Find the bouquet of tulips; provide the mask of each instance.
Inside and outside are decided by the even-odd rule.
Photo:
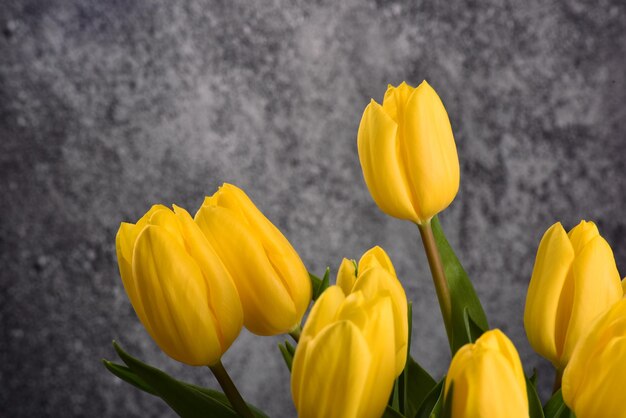
[[[109,371],[135,387],[163,399],[180,417],[266,417],[263,412],[244,401],[220,360],[244,327],[258,336],[289,334],[294,341],[285,341],[278,349],[291,373],[291,394],[299,417],[378,417],[465,417],[626,417],[626,298],[611,248],[593,222],[582,222],[567,233],[559,222],[548,229],[540,242],[526,300],[524,323],[530,345],[555,366],[554,396],[542,403],[536,390],[536,375],[526,375],[515,346],[500,329],[491,329],[474,288],[444,234],[437,217],[455,199],[459,186],[459,161],[448,115],[437,93],[426,81],[414,88],[405,83],[387,88],[382,105],[373,100],[365,109],[357,135],[358,152],[365,182],[376,204],[385,214],[415,223],[423,241],[449,343],[452,360],[446,375],[437,381],[410,356],[412,309],[389,256],[381,247],[373,247],[358,260],[343,259],[332,286],[328,269],[321,279],[309,272],[287,239],[237,186],[225,184],[204,202],[193,216],[182,207],[155,205],[135,223],[121,223],[115,242],[123,286],[139,319],[158,346],[171,358],[192,366],[209,366],[224,392],[182,382],[124,352],[117,343],[113,345],[124,364],[103,361]]]

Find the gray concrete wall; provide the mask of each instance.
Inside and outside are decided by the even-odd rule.
[[[363,182],[356,152],[356,133],[361,113],[371,97],[380,101],[388,83],[429,81],[441,95],[450,115],[461,158],[462,180],[460,194],[441,218],[449,237],[473,280],[493,326],[502,328],[517,345],[527,370],[538,367],[544,393],[553,379],[548,365],[530,350],[522,326],[524,298],[538,242],[545,229],[558,219],[570,228],[582,218],[595,220],[613,248],[622,274],[626,274],[626,181],[623,176],[626,151],[626,12],[623,0],[576,1],[392,2],[328,1],[21,1],[3,0],[0,6],[0,378],[0,414],[7,417],[172,416],[165,404],[118,381],[101,366],[99,359],[116,357],[109,342],[117,338],[128,351],[186,380],[216,386],[208,371],[179,365],[162,354],[139,324],[122,288],[115,261],[114,236],[120,221],[135,221],[152,203],[178,204],[193,210],[224,181],[240,184],[292,242],[311,271],[336,270],[342,256],[356,257],[376,243],[387,249],[414,304],[413,354],[433,375],[442,376],[449,361],[443,328],[417,231],[410,224],[384,216],[372,201]],[[258,338],[244,332],[223,360],[246,397],[275,416],[293,416],[286,369],[275,346],[282,338]]]

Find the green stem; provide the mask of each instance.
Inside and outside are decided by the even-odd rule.
[[[253,414],[239,392],[228,374],[221,361],[216,364],[211,366],[208,366],[216,378],[235,411],[242,417],[247,418],[254,418]]]
[[[556,393],[561,387],[562,383],[562,372],[558,369],[556,369],[555,372],[555,378],[552,391],[552,394]]]
[[[424,224],[418,224],[418,226],[428,261],[442,315],[448,339],[452,347],[452,310],[450,293],[447,280],[444,271],[439,251],[434,237],[430,220]]]
[[[293,338],[296,343],[299,342],[300,336],[301,336],[302,328],[300,325],[298,325],[292,329],[289,333],[289,335]]]

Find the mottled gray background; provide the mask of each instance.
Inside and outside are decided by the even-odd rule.
[[[518,346],[527,371],[539,366],[544,394],[553,379],[547,364],[530,350],[521,324],[524,299],[538,241],[546,228],[559,219],[569,228],[583,218],[595,220],[613,248],[622,274],[626,273],[626,198],[624,174],[626,106],[626,12],[623,0],[576,1],[394,2],[325,1],[9,1],[0,3],[0,415],[10,417],[173,416],[163,402],[123,384],[103,368],[100,358],[115,358],[110,342],[117,338],[127,350],[183,379],[216,386],[208,371],[179,365],[162,354],[140,326],[123,291],[115,260],[114,236],[120,221],[135,221],[152,203],[179,204],[193,210],[225,180],[240,185],[284,232],[312,271],[320,272],[329,264],[334,273],[342,256],[356,257],[376,243],[387,249],[414,304],[413,354],[433,374],[441,377],[449,360],[440,315],[417,231],[410,224],[384,216],[373,203],[362,180],[355,144],[360,115],[371,97],[381,101],[387,84],[406,80],[415,85],[426,77],[440,94],[450,114],[460,154],[462,173],[461,193],[441,218],[449,237],[473,280],[493,326],[502,328]],[[244,332],[223,360],[246,397],[275,416],[293,416],[286,369],[275,346],[282,338],[258,338]]]

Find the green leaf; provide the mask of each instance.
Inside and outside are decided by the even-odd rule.
[[[106,361],[105,366],[117,376],[139,388],[147,392],[160,397],[180,416],[184,418],[202,418],[206,417],[219,418],[230,418],[239,416],[231,407],[225,394],[216,391],[176,380],[162,371],[146,364],[124,352],[118,344],[114,342],[114,347],[120,358],[125,362],[128,367],[117,365],[111,370]],[[249,405],[255,416],[265,418],[267,417],[263,412],[253,406]]]
[[[530,378],[526,376],[526,383],[527,391],[529,406],[529,412],[530,418],[545,418],[540,399],[537,392],[535,384],[533,378],[537,379],[534,373]]]
[[[388,406],[392,409],[401,413],[400,400],[400,394],[402,391],[400,387],[401,376],[399,376],[394,382],[394,384],[390,398],[388,402]]]
[[[404,418],[406,417],[399,412],[395,410],[388,406],[387,406],[381,418]]]
[[[467,341],[473,343],[485,332],[476,323],[472,318],[468,308],[466,306],[463,311],[463,315],[466,337],[469,340]]]
[[[445,236],[437,216],[432,219],[431,224],[436,243],[441,257],[450,292],[452,305],[452,330],[453,340],[451,345],[453,354],[461,347],[470,341],[468,335],[465,323],[465,310],[469,311],[467,316],[480,330],[485,331],[489,329],[487,319],[483,309],[473,286],[468,276],[447,240]]]
[[[440,417],[443,418],[452,418],[452,405],[454,389],[454,382],[451,382],[448,391],[447,396],[445,396],[444,402],[440,413]]]
[[[438,418],[440,413],[443,401],[443,392],[445,380],[445,376],[428,394],[424,399],[417,411],[415,418]]]
[[[575,418],[575,416],[563,401],[561,389],[559,389],[546,404],[543,409],[544,414],[546,418]]]
[[[321,279],[317,276],[309,272],[309,277],[311,282],[312,288],[312,299],[313,301],[317,300],[320,295],[329,287],[330,271],[329,267],[327,267],[324,275]]]
[[[278,344],[279,349],[288,368],[291,373],[294,354],[295,354],[295,348],[287,341],[286,340],[284,344]]]
[[[405,388],[406,392],[405,399],[405,410],[404,412],[407,417],[414,417],[424,400],[438,383],[411,357],[409,357],[404,373],[406,379]]]
[[[159,397],[159,395],[151,386],[136,375],[132,370],[125,366],[108,361],[103,359],[102,361],[105,366],[112,374],[143,391],[155,396]]]
[[[407,361],[404,370],[396,382],[396,386],[401,386],[403,395],[402,398],[400,411],[407,417],[414,417],[423,401],[430,392],[437,384],[435,380],[411,357],[410,352],[412,337],[412,302],[409,302],[407,307],[408,325]]]

